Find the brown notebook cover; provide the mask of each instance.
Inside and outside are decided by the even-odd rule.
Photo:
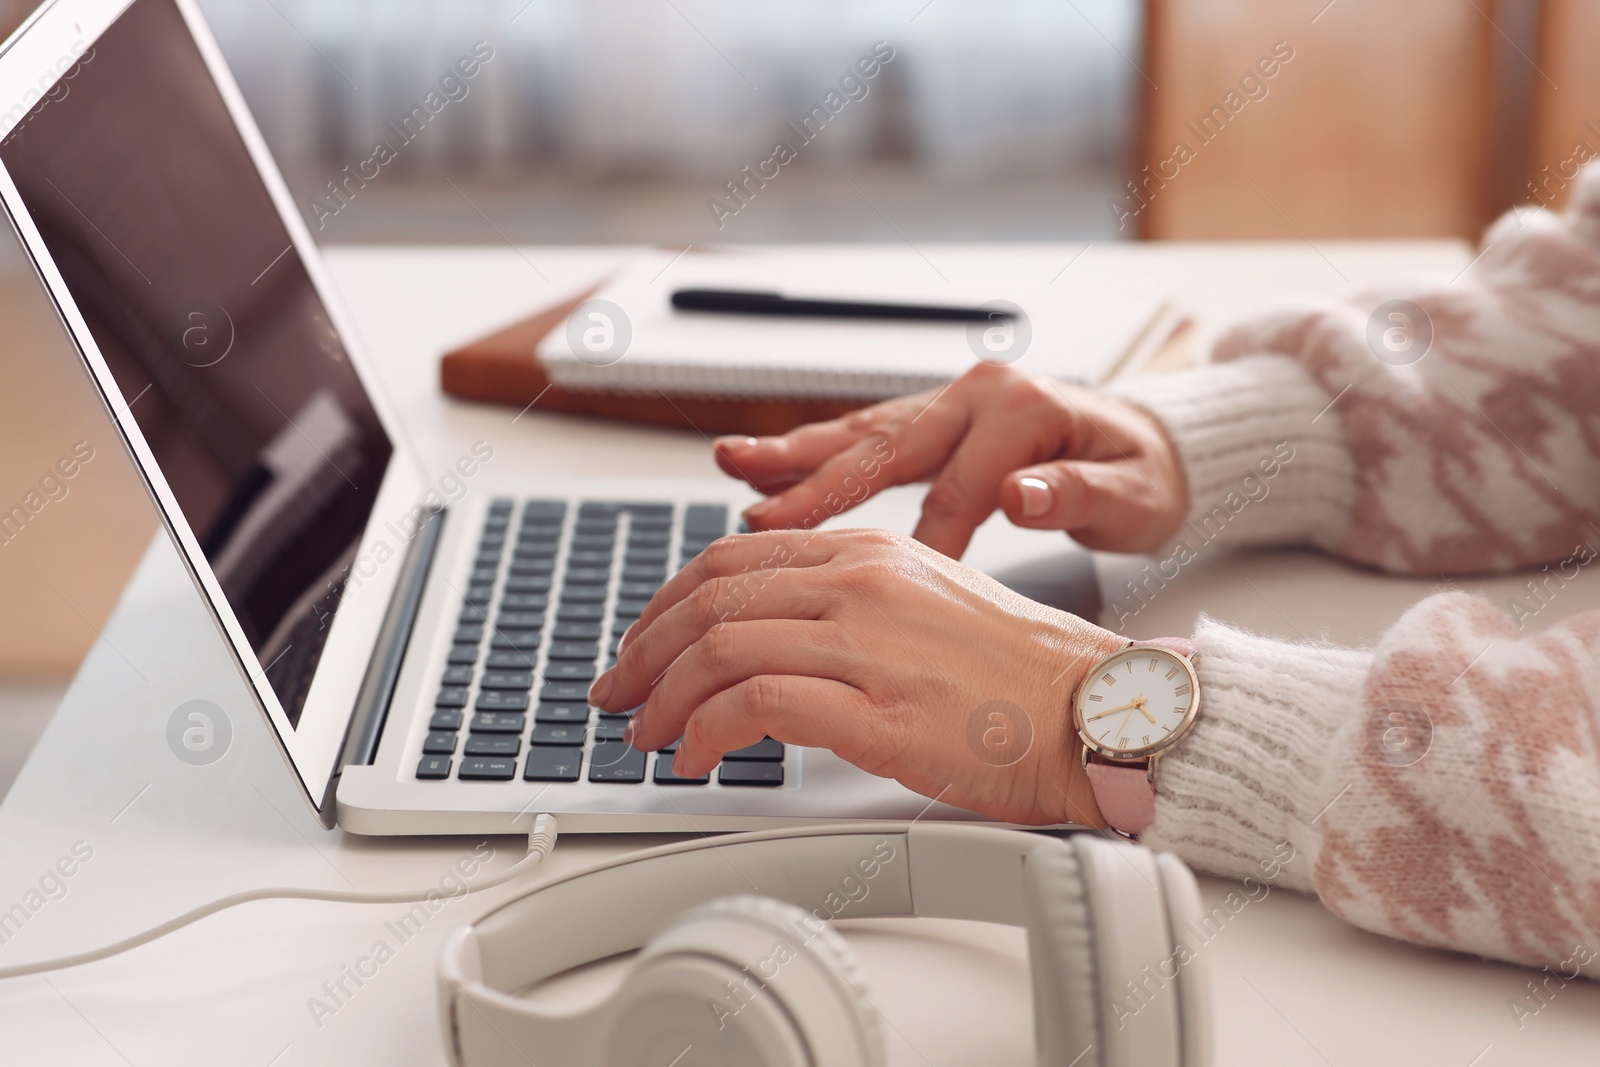
[[[650,394],[567,390],[551,383],[535,353],[537,344],[598,290],[598,286],[445,354],[441,362],[441,387],[446,394],[462,399],[575,414],[697,430],[703,435],[744,434],[755,436],[785,433],[801,425],[838,417],[864,406],[860,401],[847,399],[769,398],[727,398],[657,392]],[[1138,368],[1140,373],[1162,373],[1195,363],[1192,332],[1183,318],[1151,327],[1158,332],[1156,352]]]
[[[664,393],[643,394],[573,391],[551,384],[534,352],[537,344],[595,291],[591,290],[443,355],[441,363],[441,388],[450,396],[523,408],[536,403],[538,409],[682,428],[692,428],[706,435],[745,434],[755,436],[784,433],[806,423],[838,417],[862,406],[859,401],[832,399],[735,399]]]

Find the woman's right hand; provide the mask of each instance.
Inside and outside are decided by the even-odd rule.
[[[940,552],[959,559],[978,526],[998,507],[1019,527],[1063,530],[1088,548],[1136,553],[1155,549],[1176,534],[1187,511],[1188,496],[1181,465],[1166,432],[1152,415],[1116,397],[982,362],[943,389],[887,401],[836,420],[808,425],[776,438],[723,437],[714,443],[718,465],[769,497],[744,512],[752,531],[807,527],[890,486],[933,479],[913,537]]]

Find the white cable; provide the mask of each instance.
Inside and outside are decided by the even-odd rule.
[[[400,903],[421,901],[439,891],[436,886],[429,889],[380,892],[327,890],[296,888],[261,888],[238,893],[210,902],[139,934],[100,948],[64,957],[0,969],[0,980],[72,967],[111,957],[148,943],[215,913],[249,902],[270,899],[293,899],[361,903]],[[535,819],[529,838],[529,854],[501,873],[481,883],[468,887],[462,895],[481,891],[504,884],[540,862],[552,851],[558,832],[554,816],[540,813]]]

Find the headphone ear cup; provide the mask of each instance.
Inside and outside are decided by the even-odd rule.
[[[1036,1054],[1039,1067],[1102,1067],[1098,1012],[1100,991],[1096,976],[1093,911],[1077,853],[1064,842],[1044,840],[1028,854],[1024,871],[1024,895],[1028,927],[1028,945],[1032,981]]]
[[[853,950],[831,927],[795,905],[759,895],[721,897],[682,913],[642,948],[631,972],[615,996],[605,1064],[626,1067],[649,1062],[669,1063],[692,1044],[696,1065],[784,1067],[883,1067],[886,1059],[878,1015],[867,999],[866,976]]]
[[[1173,858],[1171,873],[1163,873],[1153,852],[1135,845],[1111,842],[1090,834],[1077,834],[1065,841],[1047,841],[1029,853],[1024,870],[1024,887],[1029,923],[1030,962],[1033,970],[1036,1042],[1040,1067],[1188,1067],[1185,1050],[1189,1036],[1183,1031],[1180,972],[1190,953],[1175,941],[1168,885],[1180,890],[1185,869]]]
[[[1156,853],[1155,858],[1168,914],[1168,925],[1175,943],[1177,966],[1176,988],[1179,1013],[1183,1067],[1211,1067],[1214,1044],[1212,986],[1211,968],[1207,958],[1181,941],[1182,931],[1199,929],[1203,908],[1195,876],[1183,862],[1170,853]]]

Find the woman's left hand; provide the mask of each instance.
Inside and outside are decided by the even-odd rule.
[[[610,712],[642,705],[629,726],[631,743],[654,751],[682,736],[672,768],[685,778],[708,774],[724,754],[771,737],[784,743],[831,749],[850,763],[921,793],[1001,820],[1025,824],[1082,823],[1104,826],[1082,772],[1070,701],[1085,673],[1099,658],[1124,646],[1125,639],[1064,612],[1027,600],[992,579],[907,537],[881,531],[851,530],[835,532],[776,531],[727,537],[715,543],[663,586],[623,641],[618,663],[591,688],[591,702]]]

